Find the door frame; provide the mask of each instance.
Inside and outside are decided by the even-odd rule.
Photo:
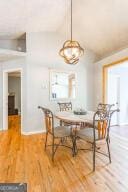
[[[8,80],[7,82],[8,73],[13,72],[20,71],[21,77],[20,75],[21,79],[21,128],[20,132],[22,132],[23,120],[23,69],[21,68],[9,68],[11,69],[7,69],[3,70],[3,129],[1,130],[8,130]]]
[[[126,58],[121,59],[105,65],[102,67],[102,77],[103,79],[102,84],[103,82],[102,87],[102,102],[105,103],[106,103],[107,99],[107,87],[108,81],[107,83],[108,77],[108,70],[111,66],[112,67],[116,65],[120,65],[125,63],[124,62],[128,61],[128,57],[124,57]]]

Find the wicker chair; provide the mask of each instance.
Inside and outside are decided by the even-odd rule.
[[[116,112],[119,112],[119,109],[115,110],[111,110],[110,112],[102,110],[98,110],[94,115],[93,120],[93,127],[91,128],[85,128],[78,131],[76,131],[76,136],[74,140],[74,145],[73,143],[75,153],[77,153],[78,150],[89,150],[87,149],[77,149],[76,144],[77,138],[84,140],[92,144],[93,156],[93,171],[95,171],[95,156],[96,152],[100,153],[108,157],[109,157],[109,161],[111,164],[111,157],[109,143],[110,145],[110,138],[109,134],[110,128],[111,119],[112,115]],[[107,147],[108,151],[108,154],[107,154],[104,153],[98,150],[101,148],[97,148],[96,143],[102,140],[106,140]]]
[[[44,112],[45,118],[46,132],[45,147],[45,151],[47,146],[52,146],[52,160],[54,160],[54,156],[56,151],[59,146],[64,146],[72,149],[73,152],[73,148],[69,146],[63,144],[63,140],[65,140],[65,138],[71,138],[71,132],[69,128],[65,126],[60,126],[54,127],[54,120],[52,111],[49,110],[49,109],[41,107],[42,106],[38,106],[38,108],[42,110]],[[52,143],[51,145],[47,145],[48,135],[50,134],[52,137]],[[55,144],[55,139],[59,139],[59,143],[57,144]]]

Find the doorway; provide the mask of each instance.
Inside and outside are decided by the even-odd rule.
[[[117,72],[115,67],[112,67],[108,69],[107,82],[108,82],[107,85],[107,98],[106,96],[107,101],[106,102],[110,104],[115,104],[116,106],[116,108],[120,108],[120,71],[119,74]],[[111,126],[118,125],[120,124],[120,115],[119,113],[115,113],[112,118]]]
[[[107,65],[103,67],[103,102],[105,103],[116,104],[116,108],[118,108],[120,109],[120,113],[117,113],[113,116],[112,121],[112,125],[128,125],[128,95],[126,89],[127,91],[128,77],[128,60],[126,59],[127,60],[117,62],[112,64]]]
[[[22,70],[20,69],[15,69],[13,70],[4,71],[3,74],[3,130],[12,130],[12,129],[17,131],[21,133],[22,121]]]

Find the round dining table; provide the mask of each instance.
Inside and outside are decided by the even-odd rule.
[[[83,128],[88,127],[93,127],[93,117],[95,112],[91,111],[87,111],[86,115],[77,115],[73,113],[75,112],[71,111],[59,111],[61,112],[57,112],[54,114],[55,118],[59,119],[62,124],[62,122],[64,123],[68,123],[70,128],[71,128],[74,134],[72,135],[73,145],[73,155],[76,155],[77,153],[77,148],[75,140],[76,138],[76,131],[83,127]]]
[[[73,113],[75,112],[71,111],[59,111],[61,112],[56,112],[55,114],[55,118],[56,118],[64,122],[69,122],[75,124],[80,123],[84,123],[91,124],[92,126],[93,122],[93,117],[95,112],[91,111],[86,111],[88,112],[84,115],[77,115]]]

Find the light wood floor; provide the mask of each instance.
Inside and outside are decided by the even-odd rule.
[[[21,116],[19,115],[12,115],[8,116],[8,127],[9,131],[11,128],[12,130],[20,132],[21,130]]]
[[[59,148],[56,154],[55,159],[55,163],[52,163],[50,153],[50,149],[49,147],[46,153],[44,150],[44,135],[39,134],[35,135],[27,136],[21,136],[18,126],[14,125],[7,131],[0,132],[0,182],[24,182],[28,183],[28,192],[105,192],[128,192],[128,139],[121,137],[114,133],[111,134],[111,142],[112,164],[108,164],[108,159],[101,155],[97,155],[96,162],[96,172],[94,173],[91,172],[92,166],[92,153],[88,152],[80,151],[76,157],[72,157],[70,149],[64,148]],[[104,143],[102,146],[105,149]]]

